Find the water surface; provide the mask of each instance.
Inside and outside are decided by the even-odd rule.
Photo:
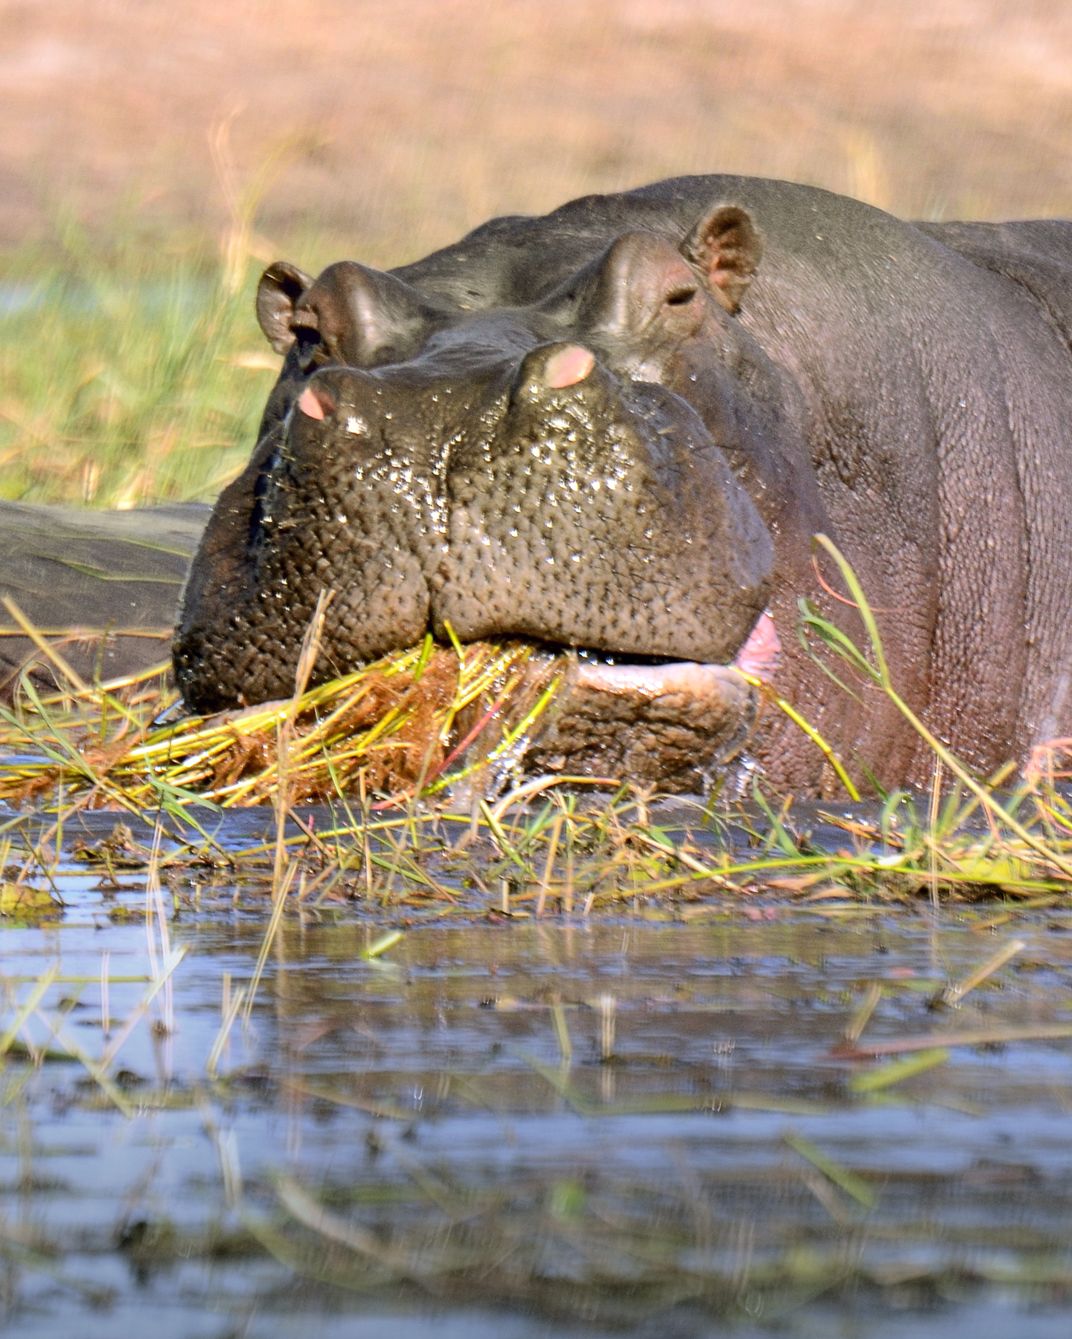
[[[803,908],[774,898],[723,897],[643,917],[512,917],[341,900],[284,914],[253,987],[272,906],[265,888],[186,869],[149,896],[144,868],[102,876],[65,858],[58,881],[67,909],[53,924],[0,930],[5,1020],[16,1036],[0,1078],[6,1117],[0,1135],[3,1315],[19,1336],[106,1335],[145,1329],[169,1336],[556,1336],[593,1333],[855,1335],[1065,1335],[1072,1315],[1072,1044],[1044,1031],[1072,1024],[1072,917],[1047,911],[1003,920],[994,908]],[[837,1052],[855,1017],[865,1047],[941,1034],[951,1043],[918,1073],[872,1091],[860,1085],[898,1057],[851,1059]],[[1024,946],[955,1009],[934,1007],[937,991],[968,976],[1014,936]],[[960,1046],[958,1036],[992,1037],[1015,1027],[1017,1040]],[[397,942],[370,959],[368,950],[399,930]]]

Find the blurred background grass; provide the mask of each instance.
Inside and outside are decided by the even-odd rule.
[[[786,177],[848,193],[908,217],[1015,217],[1072,213],[1072,8],[1062,0],[1029,0],[1014,7],[992,0],[750,0],[417,0],[295,0],[285,8],[260,0],[186,0],[180,5],[159,0],[0,0],[5,127],[0,146],[0,496],[30,500],[67,499],[103,506],[215,494],[246,458],[274,367],[251,315],[251,290],[264,263],[285,255],[312,271],[343,254],[382,266],[411,260],[498,212],[542,212],[581,192],[615,190],[676,173],[719,171]]]

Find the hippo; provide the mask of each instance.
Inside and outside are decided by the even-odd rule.
[[[256,299],[262,330],[284,360],[249,467],[220,497],[190,572],[174,647],[175,677],[191,707],[211,710],[286,694],[293,682],[299,647],[322,590],[334,593],[315,676],[334,675],[423,637],[530,638],[567,658],[573,674],[547,737],[531,742],[532,766],[619,773],[677,788],[699,785],[742,748],[775,786],[820,793],[831,786],[825,757],[778,711],[755,712],[755,669],[796,706],[846,762],[881,788],[925,778],[932,763],[918,737],[874,684],[840,685],[795,634],[802,597],[861,641],[862,621],[815,555],[812,535],[829,535],[851,563],[879,618],[889,670],[905,702],[974,768],[989,769],[1072,726],[1072,446],[1072,222],[913,225],[846,197],[786,182],[701,175],[574,201],[543,217],[499,217],[429,257],[384,273],[347,260],[314,278],[285,262],[268,267]]]
[[[739,177],[689,177],[570,203],[544,217],[499,217],[429,257],[384,273],[347,260],[314,278],[283,261],[265,270],[256,302],[262,330],[284,359],[249,467],[219,499],[191,570],[174,645],[175,676],[188,704],[203,711],[288,693],[303,634],[323,589],[334,593],[315,675],[329,677],[423,637],[527,637],[570,658],[574,678],[546,739],[533,740],[533,765],[625,773],[677,787],[695,785],[741,746],[776,786],[828,790],[827,762],[785,717],[756,709],[744,670],[758,667],[848,762],[883,787],[924,778],[931,762],[914,732],[874,684],[836,684],[794,634],[802,596],[860,641],[861,619],[816,560],[811,536],[827,533],[851,562],[878,615],[891,674],[905,702],[972,765],[985,770],[1072,726],[1072,445],[1072,223],[916,225],[811,186]]]
[[[218,499],[189,572],[173,647],[176,682],[191,709],[215,710],[289,694],[304,634],[323,592],[332,593],[313,679],[325,679],[423,638],[532,639],[565,668],[563,689],[526,756],[528,766],[694,790],[743,760],[780,789],[823,794],[836,787],[827,759],[769,699],[774,692],[791,701],[856,775],[878,789],[927,780],[933,760],[893,703],[872,683],[825,664],[797,634],[802,599],[860,643],[864,625],[812,536],[830,536],[854,568],[881,627],[886,662],[903,701],[970,765],[984,772],[1072,728],[1072,587],[1068,556],[1072,539],[1072,222],[914,224],[818,188],[739,176],[695,176],[571,202],[543,217],[498,217],[428,257],[383,273],[347,260],[314,277],[283,261],[266,269],[256,297],[260,325],[283,361],[249,465]]]

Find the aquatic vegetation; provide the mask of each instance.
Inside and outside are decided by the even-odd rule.
[[[306,688],[317,649],[318,619],[310,625],[293,698],[215,717],[169,719],[174,698],[160,670],[133,681],[88,685],[78,681],[46,696],[25,678],[12,708],[0,708],[0,800],[58,814],[110,807],[150,825],[165,817],[183,846],[204,841],[220,810],[270,804],[276,817],[271,886],[310,889],[353,888],[356,841],[365,893],[389,904],[432,896],[472,910],[472,900],[449,889],[465,883],[503,915],[597,910],[654,901],[688,915],[688,904],[713,892],[763,889],[829,908],[872,900],[1005,895],[1035,907],[1065,896],[1072,876],[1072,806],[1061,787],[1067,740],[1039,749],[1016,781],[1011,767],[984,781],[975,777],[914,718],[890,681],[877,624],[857,581],[833,545],[821,537],[862,614],[871,645],[858,648],[804,607],[804,633],[889,694],[926,739],[936,759],[930,795],[895,792],[871,806],[806,805],[768,796],[754,776],[733,792],[725,784],[706,800],[672,802],[675,821],[662,822],[659,797],[618,785],[613,778],[520,777],[515,768],[527,734],[554,703],[557,666],[525,643],[436,646],[430,641],[327,684]],[[300,819],[301,805],[328,805],[329,820],[313,828]],[[386,890],[374,892],[373,865],[390,872]],[[849,798],[858,799],[851,779],[837,762]],[[49,648],[57,678],[64,678],[62,657]],[[775,699],[767,710],[793,709]]]
[[[89,805],[117,804],[134,809],[167,799],[179,805],[193,801],[229,808],[270,802],[282,791],[290,804],[319,801],[363,787],[380,795],[433,794],[477,768],[489,768],[510,751],[553,696],[554,674],[526,674],[534,647],[522,643],[441,648],[428,639],[420,646],[284,700],[209,717],[189,716],[170,720],[175,694],[161,683],[165,665],[135,679],[43,696],[27,681],[13,710],[0,709],[0,750],[18,757],[0,770],[0,799],[45,799],[61,781],[69,797],[86,794]],[[479,743],[479,760],[455,763]]]
[[[973,1298],[1062,1299],[1072,1277],[1061,1241],[1068,1179],[1046,1140],[1005,1167],[986,1161],[1004,1120],[1045,1119],[1063,1056],[1032,1057],[1072,1038],[1062,990],[1068,946],[1025,913],[1048,908],[1053,928],[1065,928],[1072,817],[1060,789],[1061,743],[1013,782],[1011,770],[986,785],[938,751],[931,795],[892,794],[872,805],[800,805],[760,790],[686,801],[551,777],[512,779],[510,755],[537,714],[554,706],[554,683],[526,645],[425,646],[329,685],[297,689],[291,700],[216,719],[161,721],[173,698],[161,676],[45,694],[28,682],[1,718],[0,934],[77,935],[75,904],[105,945],[144,934],[143,971],[100,950],[98,973],[23,960],[0,971],[0,1098],[23,1127],[17,1185],[27,1184],[66,1114],[89,1115],[102,1143],[167,1145],[153,1168],[114,1172],[124,1206],[101,1221],[85,1193],[53,1223],[44,1216],[62,1194],[35,1188],[35,1219],[15,1222],[2,1253],[20,1300],[47,1286],[71,1307],[127,1303],[84,1268],[85,1248],[154,1279],[197,1268],[268,1310],[299,1286],[304,1309],[487,1305],[614,1326],[669,1315],[696,1326],[786,1316],[822,1297],[835,1304],[970,1306]],[[925,899],[958,904],[932,954],[937,917],[890,916]],[[855,670],[882,683],[880,646],[853,650]]]

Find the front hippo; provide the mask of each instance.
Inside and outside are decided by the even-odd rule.
[[[250,466],[219,500],[187,584],[175,648],[177,680],[189,705],[205,710],[289,694],[303,635],[322,591],[334,592],[315,675],[325,679],[432,633],[467,640],[521,636],[569,653],[570,683],[550,735],[533,742],[530,763],[693,787],[739,745],[755,706],[735,663],[770,674],[781,639],[775,683],[862,778],[882,787],[927,777],[931,759],[894,704],[867,681],[848,692],[818,666],[793,633],[804,595],[859,642],[862,620],[814,566],[810,536],[825,531],[848,556],[881,619],[886,661],[904,703],[980,770],[1072,728],[1072,472],[1066,427],[1072,416],[1072,224],[909,225],[862,204],[810,188],[748,178],[699,177],[573,202],[545,217],[495,219],[449,248],[386,275],[346,261],[313,280],[285,263],[267,270],[257,299],[262,328],[285,359]],[[831,788],[825,759],[783,716],[767,711],[748,748],[773,785],[811,791]]]
[[[286,695],[293,689],[299,646],[322,590],[334,592],[314,676],[324,680],[431,634],[468,641],[522,637],[589,654],[571,670],[572,699],[539,756],[601,773],[614,768],[686,785],[738,740],[753,711],[748,689],[726,665],[770,633],[760,624],[772,582],[773,546],[767,527],[729,462],[747,447],[740,430],[752,417],[728,375],[707,388],[716,431],[668,382],[699,383],[692,353],[729,340],[731,299],[711,294],[680,251],[650,234],[628,234],[537,303],[469,311],[355,266],[336,267],[294,303],[297,351],[269,409],[264,437],[250,468],[220,499],[189,579],[174,656],[179,685],[188,704],[204,711]],[[738,210],[714,210],[688,238],[689,252],[733,269],[743,288],[758,256],[758,239]],[[268,332],[285,345],[286,271],[278,267],[263,282],[260,307]],[[354,335],[374,329],[375,350],[362,352]],[[325,349],[323,330],[337,330],[335,350]],[[606,656],[646,662],[609,667]]]

